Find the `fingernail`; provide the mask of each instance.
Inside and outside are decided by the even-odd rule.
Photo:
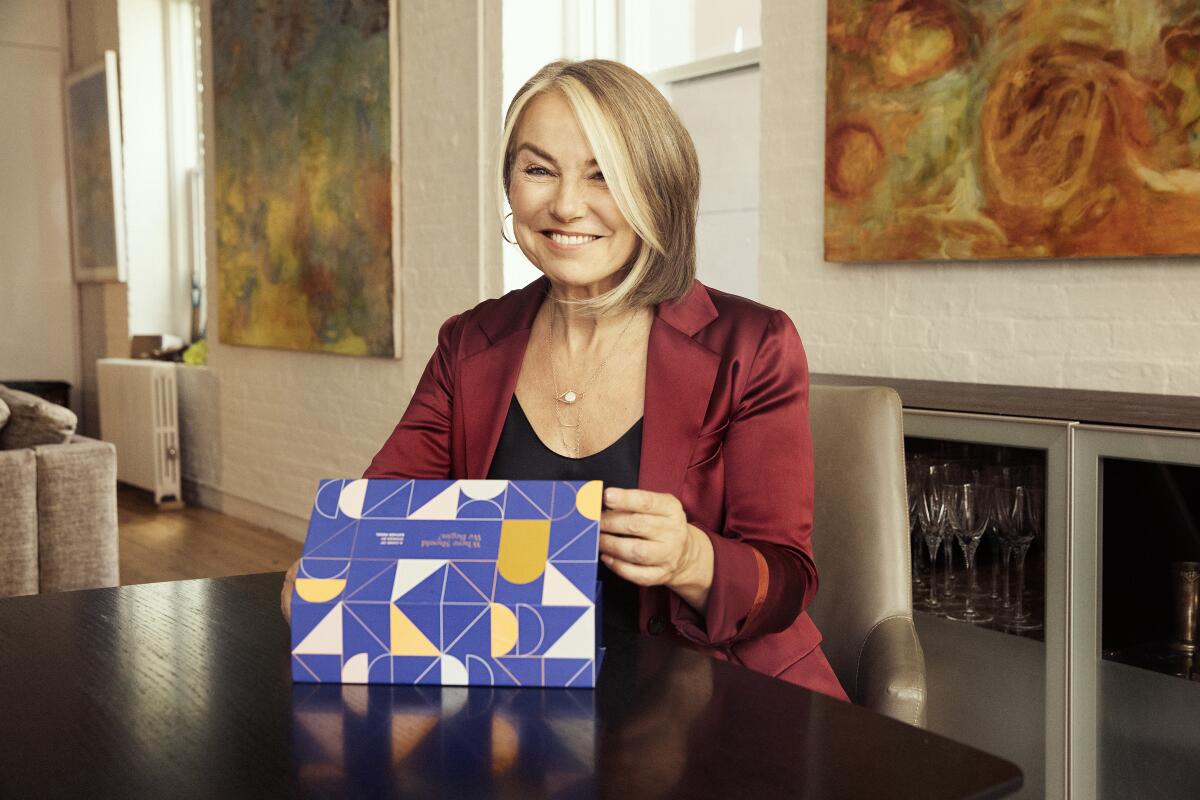
[[[618,489],[609,487],[611,488],[606,489],[604,494],[606,502],[613,502],[618,496]]]

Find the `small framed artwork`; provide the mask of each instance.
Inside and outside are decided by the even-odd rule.
[[[103,282],[126,280],[124,201],[122,179],[122,158],[117,60],[115,51],[106,51],[101,62],[66,77],[66,142],[68,159],[72,246],[75,279],[79,282]]]

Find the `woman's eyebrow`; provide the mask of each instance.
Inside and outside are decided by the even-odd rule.
[[[529,142],[522,142],[517,149],[518,153],[523,150],[527,150],[557,167],[558,163],[556,159],[543,149]],[[597,162],[594,158],[589,160],[585,166],[596,166]]]

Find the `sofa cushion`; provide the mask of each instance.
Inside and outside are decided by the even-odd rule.
[[[46,444],[61,444],[69,441],[77,426],[77,417],[70,409],[51,403],[37,396],[0,385],[0,400],[9,408],[10,418],[0,431],[0,449],[10,450]]]
[[[35,452],[32,448],[0,452],[0,598],[37,593],[39,582],[38,566],[37,471]]]
[[[116,487],[116,452],[113,444],[76,436],[69,445],[41,446],[34,449],[37,462],[37,498],[38,572],[39,592],[49,592],[115,586],[119,583],[119,550]]]
[[[0,398],[0,431],[4,428],[10,417],[11,413],[6,403]]]

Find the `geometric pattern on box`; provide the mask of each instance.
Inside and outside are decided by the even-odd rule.
[[[597,561],[602,491],[601,481],[554,481],[345,479],[319,482],[292,600],[292,675],[295,682],[594,687],[599,667]]]

